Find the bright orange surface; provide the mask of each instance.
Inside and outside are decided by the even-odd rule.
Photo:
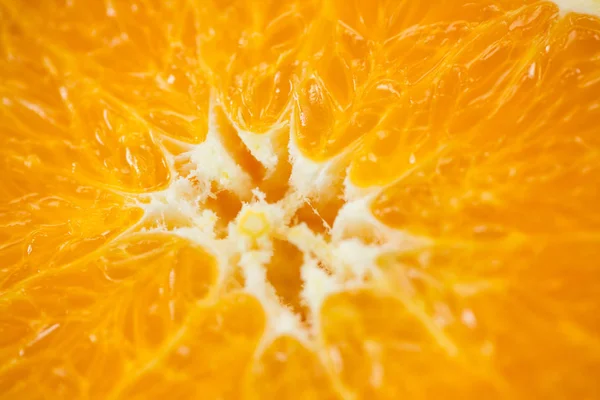
[[[560,11],[556,5],[542,1],[273,0],[257,2],[238,0],[0,0],[0,399],[373,399],[478,398],[592,399],[600,397],[600,199],[600,18]],[[270,204],[296,194],[289,175],[300,165],[295,157],[334,167],[339,175],[295,210],[288,225],[305,224],[330,246],[337,245],[330,229],[346,201],[344,185],[365,190],[374,227],[384,226],[411,240],[392,242],[357,228],[350,238],[381,249],[361,282],[346,282],[329,257],[299,248],[286,236],[266,234],[271,256],[261,267],[278,306],[296,316],[301,328],[295,336],[272,323],[270,307],[248,289],[243,253],[210,247],[188,231],[200,222],[186,217],[186,209],[213,211],[215,242],[238,244],[228,227],[258,187]],[[344,284],[315,308],[303,290],[310,286],[302,272],[310,262]],[[201,180],[193,171],[229,156],[250,179],[242,194],[225,187],[230,172],[219,170],[221,180]],[[185,207],[171,197],[167,207],[150,214],[148,196],[172,187],[178,178],[192,184]],[[253,138],[274,135],[275,166],[264,165],[243,138],[244,131]],[[223,152],[195,160],[192,152],[215,135]],[[265,245],[256,238],[249,251]]]

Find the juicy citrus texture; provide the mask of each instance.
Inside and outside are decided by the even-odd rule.
[[[600,20],[593,16],[566,12],[550,2],[498,0],[466,1],[303,0],[243,1],[0,0],[0,160],[3,176],[0,186],[0,397],[9,399],[310,398],[598,398],[600,389],[595,373],[600,366]],[[579,12],[592,11],[597,4],[583,1],[572,8]]]

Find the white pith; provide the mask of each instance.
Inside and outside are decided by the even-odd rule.
[[[569,12],[573,12],[585,14],[596,15],[600,15],[600,1],[596,0],[553,0],[559,7],[562,13],[565,14]]]
[[[190,148],[184,155],[188,163],[181,174],[173,170],[169,186],[163,190],[140,195],[132,201],[144,210],[146,230],[176,234],[202,246],[215,257],[219,266],[218,285],[224,285],[229,277],[239,268],[245,279],[245,290],[261,302],[267,315],[267,327],[263,343],[267,343],[279,335],[291,335],[305,342],[318,331],[318,316],[321,305],[327,296],[338,291],[364,286],[366,276],[377,276],[374,271],[379,255],[389,250],[418,245],[419,239],[407,237],[379,222],[370,212],[369,203],[378,190],[359,191],[350,181],[341,179],[345,174],[342,157],[321,163],[312,162],[300,152],[293,140],[293,133],[288,135],[288,146],[291,174],[287,193],[278,202],[268,203],[259,189],[252,187],[250,176],[236,162],[222,144],[218,125],[214,119],[215,105],[213,101],[208,133],[205,141]],[[274,238],[287,241],[297,247],[305,256],[301,271],[303,286],[299,289],[303,303],[309,311],[305,322],[280,300],[274,287],[267,279],[266,266],[273,255],[273,242]],[[331,227],[327,226],[328,235],[320,234],[301,221],[294,225],[293,216],[300,208],[311,201],[328,201],[328,197],[322,195],[334,181],[343,186],[345,204],[340,210]],[[272,142],[273,135],[281,135],[286,126],[282,125],[265,134],[259,135],[237,129],[240,138],[254,157],[264,166],[267,173],[275,168],[281,156]],[[245,202],[234,220],[229,223],[225,233],[217,234],[217,222],[220,216],[204,206],[206,200],[214,196],[211,192],[211,183],[234,194]],[[356,231],[367,231],[377,239],[377,244],[366,244],[357,237]]]

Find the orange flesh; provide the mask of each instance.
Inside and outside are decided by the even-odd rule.
[[[416,2],[391,0],[154,1],[0,0],[0,261],[0,399],[243,398],[247,399],[596,398],[600,390],[595,374],[600,368],[600,20],[597,16],[562,12],[551,2],[505,0]],[[276,225],[250,225],[244,206],[280,205],[290,215]],[[303,226],[315,235],[310,240],[289,229]],[[295,179],[313,166],[318,172],[304,181]],[[258,280],[253,257],[259,259],[265,282]],[[363,265],[361,260],[370,250],[378,254]],[[309,279],[310,267],[320,271],[319,279]],[[226,158],[239,169],[220,168]],[[268,158],[265,142],[277,157]]]

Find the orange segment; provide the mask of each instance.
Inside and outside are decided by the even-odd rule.
[[[438,23],[447,30],[439,35],[446,44],[428,43],[415,54],[416,60],[437,61],[424,69],[418,79],[406,75],[406,65],[412,65],[405,52],[398,52],[397,59],[390,60],[394,66],[401,66],[399,81],[405,80],[407,84],[394,88],[395,97],[387,97],[386,102],[391,109],[390,116],[367,137],[359,159],[352,166],[352,179],[360,186],[380,185],[389,183],[417,164],[427,163],[443,148],[454,146],[474,136],[480,140],[490,143],[514,129],[509,124],[519,122],[519,117],[506,114],[518,95],[527,96],[525,102],[533,103],[529,81],[536,81],[535,69],[543,68],[537,60],[551,42],[557,18],[556,7],[548,3],[538,3],[523,7],[502,17],[485,21],[464,21],[461,27],[449,25],[454,22]],[[411,51],[420,44],[420,40],[410,37],[391,42],[398,46],[405,39],[411,44]],[[376,181],[369,182],[371,176],[377,177]],[[525,134],[526,130],[518,129],[519,134]]]
[[[452,115],[443,97],[454,97],[452,80],[457,78],[444,79],[444,69],[456,74],[453,65],[466,65],[474,59],[482,63],[469,66],[472,75],[465,78],[465,91],[469,90],[469,96],[477,97],[475,86],[482,83],[487,89],[495,75],[483,65],[485,60],[498,68],[497,75],[505,75],[510,83],[511,74],[507,73],[505,60],[499,63],[493,60],[492,54],[499,60],[507,58],[509,48],[512,54],[508,58],[517,68],[523,61],[523,52],[531,46],[531,39],[526,35],[543,36],[546,28],[543,24],[556,15],[556,8],[547,2],[514,10],[517,4],[510,2],[501,5],[509,14],[499,13],[498,5],[482,3],[477,5],[458,2],[447,15],[442,10],[447,8],[433,4],[421,5],[395,4],[383,2],[374,6],[367,2],[356,2],[353,6],[339,5],[336,9],[339,20],[333,29],[322,31],[326,43],[316,54],[317,75],[302,86],[298,94],[297,120],[299,145],[306,156],[317,161],[328,159],[369,133],[375,141],[383,137],[399,138],[403,126],[409,137],[422,136],[424,132],[437,136],[435,131],[430,133],[426,126],[430,121],[439,124]],[[391,160],[377,162],[380,154],[367,145],[362,156],[365,172],[382,165],[390,165]],[[397,118],[386,127],[378,127],[379,119],[388,112]],[[468,106],[469,111],[485,115],[490,111]],[[385,178],[385,171],[378,171],[373,176]],[[476,78],[478,73],[488,74],[486,80]],[[394,134],[386,134],[387,129],[399,127]],[[432,91],[431,85],[439,87],[441,93]],[[485,58],[483,52],[487,49],[490,55]],[[492,100],[488,100],[491,106],[497,103]],[[352,176],[360,181],[360,176]]]
[[[128,370],[139,370],[136,365],[149,362],[156,350],[181,334],[198,302],[206,297],[215,278],[214,260],[205,252],[181,239],[164,235],[152,235],[144,234],[117,241],[95,257],[93,253],[72,264],[41,272],[18,283],[18,292],[5,293],[0,314],[7,317],[2,324],[6,336],[2,344],[2,358],[13,361],[0,372],[4,376],[18,370],[25,374],[20,380],[34,380],[40,384],[42,392],[53,393],[60,389],[62,396],[78,397],[92,394],[98,396],[113,388]],[[17,385],[5,393],[9,396],[19,397],[29,392],[26,385]],[[49,375],[35,366],[44,363],[51,369]],[[88,381],[85,376],[104,376],[101,381]]]
[[[169,177],[169,171],[164,157],[153,140],[148,126],[134,117],[130,116],[116,104],[110,101],[90,102],[83,99],[87,92],[73,94],[73,101],[81,107],[75,110],[81,119],[75,122],[73,128],[86,132],[94,132],[96,143],[92,146],[101,148],[95,152],[100,160],[82,160],[83,167],[95,171],[100,169],[100,164],[108,174],[107,180],[121,186],[135,190],[157,188],[165,184]],[[83,98],[74,97],[79,95]]]
[[[335,393],[325,369],[315,355],[296,339],[286,336],[278,338],[270,344],[252,368],[245,396],[246,399],[282,398],[287,399],[335,399],[339,398]]]
[[[176,29],[169,30],[165,23],[178,17],[172,12],[184,7],[183,2],[176,1],[165,4],[155,4],[151,6],[146,1],[134,1],[126,2],[94,0],[87,2],[76,2],[68,3],[58,0],[40,0],[35,2],[16,4],[3,4],[13,16],[27,15],[28,19],[19,19],[19,23],[27,29],[36,29],[41,35],[38,40],[59,51],[65,56],[88,56],[92,61],[112,70],[117,70],[123,73],[142,72],[156,66],[171,46],[171,41],[176,41],[185,35],[184,24],[179,25]],[[114,59],[120,59],[120,63],[114,63]]]
[[[133,74],[124,74],[117,72],[102,72],[95,77],[96,82],[124,103],[130,109],[136,109],[137,116],[150,124],[148,128],[153,132],[164,134],[171,138],[186,142],[199,143],[204,140],[208,132],[208,121],[210,90],[203,77],[195,72],[198,67],[192,59],[193,55],[182,52],[174,54],[173,58],[166,67],[153,73]]]
[[[114,393],[115,397],[122,396],[129,398],[145,398],[149,396],[160,395],[184,398],[199,396],[206,396],[210,398],[239,398],[242,388],[240,384],[264,327],[264,316],[260,304],[250,296],[243,294],[233,294],[222,299],[215,305],[207,309],[196,309],[184,328],[163,347],[159,359],[150,359],[141,364],[132,378],[122,390]]]
[[[268,281],[272,284],[281,300],[285,304],[297,312],[301,314],[305,311],[300,294],[302,286],[301,272],[302,264],[304,260],[303,254],[293,245],[288,242],[279,240],[274,240],[274,255],[267,267],[266,272]]]
[[[164,157],[153,139],[148,126],[137,118],[131,115],[109,96],[97,93],[102,90],[84,77],[72,77],[78,72],[68,70],[70,64],[31,44],[26,54],[15,63],[7,61],[9,74],[18,64],[24,69],[29,63],[40,65],[35,70],[27,69],[28,75],[10,75],[4,90],[11,95],[4,97],[2,112],[4,124],[11,134],[1,139],[8,153],[27,154],[26,166],[47,166],[56,172],[79,175],[122,189],[134,191],[157,187],[166,183],[169,174]],[[7,39],[15,39],[18,46],[27,46],[18,33]],[[42,99],[37,98],[35,87],[43,88],[45,94]],[[50,138],[53,142],[41,143],[40,136]]]
[[[435,396],[468,397],[490,396],[499,392],[498,383],[486,375],[481,376],[487,360],[481,360],[482,366],[467,365],[462,358],[465,354],[457,354],[456,343],[444,333],[442,328],[422,315],[417,306],[404,304],[397,298],[365,291],[335,295],[326,300],[320,315],[323,338],[328,348],[328,354],[344,384],[359,398],[393,399],[403,396],[418,398]]]
[[[465,133],[458,132],[446,147],[420,161],[415,155],[412,169],[382,193],[373,205],[373,212],[385,222],[395,226],[402,226],[404,217],[421,226],[414,228],[416,233],[436,236],[464,229],[464,234],[476,234],[474,230],[531,233],[552,232],[567,233],[597,229],[598,216],[596,204],[599,198],[595,187],[583,183],[596,180],[599,172],[594,160],[597,146],[596,129],[582,128],[598,117],[597,100],[590,92],[599,84],[589,61],[567,65],[562,64],[568,53],[585,51],[592,55],[600,52],[600,42],[595,34],[600,24],[591,24],[588,18],[572,16],[558,23],[552,31],[560,36],[543,40],[536,48],[535,56],[505,93],[504,100],[494,102],[496,110]],[[574,210],[587,210],[584,218],[580,218]],[[565,114],[569,104],[579,105]],[[456,116],[461,108],[471,111],[473,107],[457,107]]]
[[[42,163],[37,154],[44,154],[45,149],[36,142],[6,141],[10,142],[2,151],[5,156],[0,163],[4,172],[3,188],[0,194],[0,219],[2,228],[0,252],[4,265],[0,272],[1,291],[7,290],[20,281],[41,271],[69,264],[87,255],[117,236],[140,220],[142,211],[125,204],[124,198],[92,186],[87,182],[82,182],[55,165],[54,158],[58,154],[53,154]],[[25,143],[27,158],[23,158],[11,143]],[[63,154],[61,162],[68,160]]]
[[[566,235],[543,244],[532,245],[508,241],[486,245],[460,244],[442,244],[423,250],[398,255],[393,259],[381,259],[387,290],[402,294],[403,300],[419,312],[414,315],[435,327],[441,335],[460,347],[459,357],[486,377],[496,375],[499,393],[504,397],[531,396],[535,393],[558,398],[582,391],[586,378],[578,372],[587,368],[600,363],[600,352],[595,335],[600,323],[595,315],[599,306],[594,297],[581,282],[592,280],[599,251],[594,239],[570,237]],[[571,359],[570,367],[555,361],[564,357]]]
[[[202,60],[212,81],[220,90],[222,102],[230,117],[241,128],[258,134],[270,129],[282,117],[289,102],[294,70],[298,67],[294,57],[302,42],[306,37],[307,23],[314,12],[313,1],[298,3],[291,1],[269,1],[258,4],[238,0],[230,2],[209,1],[205,8],[197,10],[201,25],[200,48],[203,54],[213,54]]]

